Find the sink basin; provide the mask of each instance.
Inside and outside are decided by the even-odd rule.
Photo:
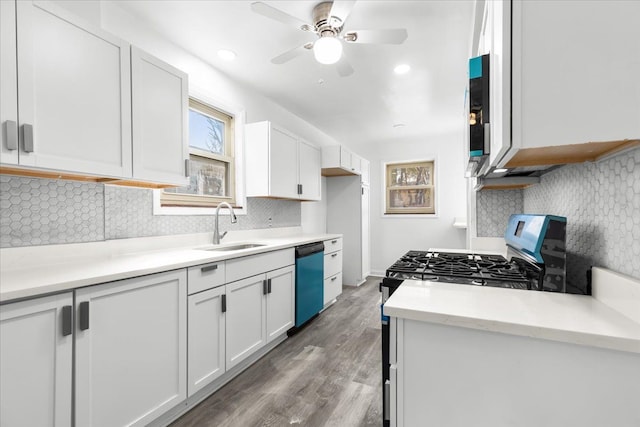
[[[239,244],[235,245],[218,247],[202,248],[202,250],[211,251],[230,251],[246,249],[258,247],[266,246],[266,244],[252,243],[245,243],[243,244]]]

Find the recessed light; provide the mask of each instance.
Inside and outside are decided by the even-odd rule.
[[[493,170],[494,173],[501,173],[508,172],[508,169],[504,168],[498,168]]]
[[[217,53],[219,57],[223,60],[228,61],[232,61],[237,57],[236,53],[230,50],[224,49],[220,49]]]
[[[399,75],[405,74],[409,72],[411,68],[408,64],[399,64],[401,65],[397,65],[394,69],[394,73],[398,74]]]

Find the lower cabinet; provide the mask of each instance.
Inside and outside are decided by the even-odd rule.
[[[104,426],[145,425],[187,398],[187,380],[187,305],[186,270],[177,270],[84,288],[76,290],[75,367],[75,426]]]
[[[70,426],[72,415],[72,362],[73,340],[71,325],[73,297],[72,292],[4,305],[0,306],[0,426]]]
[[[267,284],[266,305],[266,339],[268,343],[284,333],[289,329],[294,326],[295,316],[295,282],[294,278],[295,270],[293,265],[270,272],[266,274]]]

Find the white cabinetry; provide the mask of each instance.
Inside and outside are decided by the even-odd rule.
[[[180,185],[186,185],[188,181],[186,174],[186,162],[189,157],[187,144],[183,142],[188,140],[188,89],[187,74],[132,46],[131,52],[132,98],[133,153],[133,178],[137,180]]]
[[[247,177],[247,196],[254,197],[268,197],[307,200],[321,200],[321,176],[320,172],[321,160],[320,150],[308,144],[289,132],[266,121],[246,125],[245,130]]]
[[[72,391],[72,358],[73,344],[72,325],[72,292],[9,304],[0,306],[0,397],[0,426],[49,426],[62,427],[71,425]]]
[[[294,326],[295,312],[295,293],[294,266],[290,266],[270,272],[266,274],[267,283],[266,306],[267,319],[266,320],[266,338],[268,343],[285,333],[289,329]]]
[[[334,145],[336,146],[326,146],[322,148],[322,174],[325,176],[333,176],[360,175],[362,172],[362,162],[366,161],[343,146]]]
[[[178,270],[84,288],[76,290],[76,340],[75,367],[76,425],[88,426],[103,425],[145,425],[187,398],[186,358],[187,354],[187,301],[186,270]]]
[[[327,232],[343,234],[343,250],[344,258],[350,261],[343,265],[342,274],[343,283],[347,285],[359,285],[365,281],[367,276],[370,272],[369,225],[369,186],[361,184],[360,176],[335,176],[327,179]]]
[[[489,28],[477,54],[491,53],[491,116],[492,124],[491,165],[511,167],[591,160],[632,143],[623,140],[640,140],[640,62],[637,58],[640,50],[640,26],[636,25],[640,12],[640,3],[631,1],[594,1],[577,4],[571,1],[543,2],[515,0],[502,2],[485,1],[486,24]]]
[[[17,5],[17,54],[19,137],[18,155],[2,160],[26,166],[117,177],[131,177],[131,124],[130,61],[129,44],[100,29],[96,28],[49,2],[19,1]]]
[[[32,169],[50,170],[102,177],[153,182],[159,184],[182,185],[186,183],[185,164],[188,154],[187,128],[188,108],[187,75],[135,48],[131,49],[130,44],[81,19],[53,2],[24,0],[26,1],[1,1],[0,80],[2,95],[0,107],[0,123],[2,127],[1,164],[17,165]]]
[[[342,238],[336,238],[324,241],[324,278],[323,301],[325,307],[342,293]]]

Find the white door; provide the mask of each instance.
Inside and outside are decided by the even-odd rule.
[[[362,185],[361,194],[361,210],[362,220],[361,225],[362,229],[361,236],[362,240],[361,245],[362,267],[362,278],[364,281],[371,272],[370,259],[370,189],[368,185]]]
[[[0,1],[0,90],[1,94],[0,99],[0,163],[18,164],[18,148],[17,107],[18,103],[17,92],[16,38],[15,1]]]
[[[270,130],[270,153],[269,151],[270,177],[269,196],[298,199],[298,177],[297,154],[297,140],[289,135],[272,126]]]
[[[186,163],[188,156],[188,91],[187,74],[132,46],[131,51],[132,83],[133,171],[134,179],[187,186]]]
[[[85,22],[50,2],[18,1],[17,6],[17,26],[18,102],[21,149],[20,164],[89,174],[122,177],[131,177],[131,97],[129,44]]]
[[[305,200],[321,200],[321,151],[317,148],[300,141],[298,146],[299,164],[299,182],[301,186],[301,193],[298,198]]]
[[[267,273],[268,288],[267,297],[267,319],[266,323],[267,331],[267,342],[271,342],[272,340],[285,333],[289,329],[294,326],[295,318],[295,307],[294,266],[290,266]]]
[[[73,340],[71,324],[73,299],[71,291],[63,294],[4,305],[0,306],[0,426],[54,426],[59,427],[71,425],[72,392],[72,362]]]
[[[225,297],[225,286],[220,286],[188,297],[188,395],[190,396],[210,383],[225,372],[225,314],[223,309],[226,304]]]
[[[255,276],[225,285],[227,289],[226,336],[226,365],[227,371],[252,354],[266,343],[265,331],[266,313],[266,303],[265,299],[266,289],[266,283],[265,274]]]
[[[145,425],[187,398],[186,373],[187,305],[186,270],[178,270],[89,287],[76,290],[76,349],[75,368],[76,426],[104,426]]]

